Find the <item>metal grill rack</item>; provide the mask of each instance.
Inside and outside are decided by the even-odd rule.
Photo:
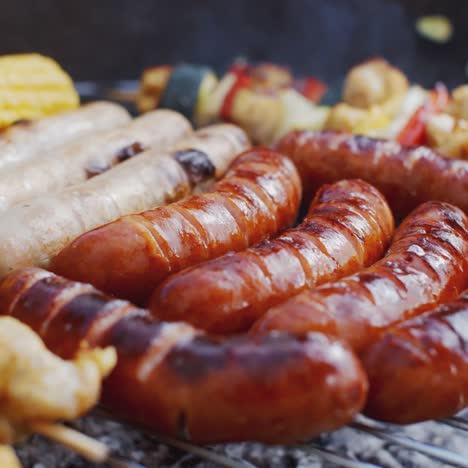
[[[443,447],[413,438],[403,432],[400,426],[379,423],[360,415],[347,427],[357,436],[367,441],[370,436],[381,440],[386,445],[396,446],[422,455],[440,463],[440,466],[450,466],[468,468],[468,455],[464,455]],[[188,466],[194,466],[194,460],[205,461],[211,466],[217,466],[227,468],[255,468],[259,466],[244,458],[233,456],[221,446],[211,447],[202,447],[183,441],[146,433],[148,437],[156,443],[162,443],[180,450],[186,454],[173,466],[179,468],[185,467],[185,460]],[[348,468],[386,468],[391,465],[370,463],[336,449],[328,448],[318,440],[283,448],[287,451],[300,451],[310,459],[318,463],[323,462],[328,466],[334,466]],[[468,431],[468,418],[461,416],[456,416],[436,421],[437,426],[449,426],[462,434]],[[120,468],[146,467],[131,462],[122,464]],[[425,464],[420,464],[416,462],[415,467],[425,467]],[[109,419],[109,414],[104,415]]]

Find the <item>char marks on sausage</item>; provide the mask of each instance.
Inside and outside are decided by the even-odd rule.
[[[300,338],[276,333],[259,338],[241,337],[226,339],[211,337],[187,324],[160,322],[151,317],[147,311],[139,309],[127,302],[106,297],[90,286],[65,280],[43,270],[33,268],[15,271],[0,283],[1,314],[11,315],[32,326],[52,351],[65,358],[71,358],[84,347],[114,346],[118,354],[117,366],[103,385],[103,403],[116,415],[173,437],[187,437],[197,442],[208,443],[244,440],[256,440],[273,443],[303,440],[348,423],[363,407],[367,390],[367,381],[359,361],[344,344],[320,334],[313,334]],[[37,310],[46,324],[38,319]]]

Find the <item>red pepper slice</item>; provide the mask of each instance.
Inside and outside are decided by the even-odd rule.
[[[318,103],[323,96],[327,92],[327,87],[324,83],[319,80],[312,77],[310,77],[295,81],[294,88],[309,100],[314,103]]]
[[[236,79],[234,83],[226,95],[220,110],[220,115],[223,120],[227,121],[231,121],[231,114],[234,100],[235,96],[239,90],[244,88],[248,88],[252,85],[252,80],[249,71],[249,66],[243,63],[239,63],[233,65],[227,72],[235,75]]]
[[[429,117],[443,110],[449,101],[449,94],[447,88],[441,83],[437,83],[435,89],[431,91],[431,96],[429,102],[419,107],[413,114],[398,136],[397,140],[400,144],[412,146],[425,144],[426,140],[426,125]]]

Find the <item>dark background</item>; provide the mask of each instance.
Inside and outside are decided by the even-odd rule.
[[[140,0],[0,0],[0,54],[16,52],[37,51],[53,56],[70,72],[75,80],[112,80],[138,77],[143,67],[153,64],[178,62],[182,60],[210,64],[220,71],[238,54],[254,60],[269,60],[292,65],[295,72],[314,74],[330,82],[343,75],[350,65],[369,56],[382,55],[403,68],[413,80],[429,86],[439,79],[452,85],[467,81],[465,66],[468,60],[468,0],[442,0],[322,0],[174,0],[162,1]],[[446,13],[455,23],[455,36],[448,45],[436,45],[418,37],[414,28],[414,21],[421,14]]]

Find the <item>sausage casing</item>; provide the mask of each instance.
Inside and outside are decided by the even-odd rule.
[[[15,165],[3,171],[0,178],[0,209],[5,209],[22,201],[28,200],[38,195],[63,190],[65,187],[80,183],[93,176],[101,173],[130,157],[142,152],[146,149],[159,150],[165,150],[184,137],[188,136],[192,130],[190,123],[181,115],[167,110],[159,110],[139,117],[122,127],[99,133],[83,138],[78,142],[74,142],[59,147],[40,158],[34,158]]]
[[[435,200],[443,201],[456,205],[468,214],[468,162],[447,158],[431,149],[424,147],[405,147],[394,141],[382,140],[361,136],[342,134],[329,131],[322,132],[304,131],[296,131],[285,136],[277,145],[277,150],[290,156],[297,166],[302,177],[304,188],[310,197],[321,185],[346,178],[361,178],[377,187],[386,197],[395,214],[399,220],[423,202]]]
[[[320,331],[340,337],[349,343],[354,350],[361,351],[377,339],[382,332],[399,322],[409,319],[431,308],[437,303],[455,298],[468,284],[468,218],[460,209],[443,202],[427,202],[415,210],[397,229],[392,243],[385,257],[370,267],[340,281],[325,284],[310,291],[306,291],[271,309],[255,324],[252,333],[262,333],[269,330],[281,330],[301,334],[313,331]]]
[[[223,256],[182,271],[169,277],[154,293],[150,302],[150,311],[158,318],[171,321],[182,320],[211,332],[226,333],[245,331],[268,309],[307,288],[351,274],[364,267],[370,265],[382,257],[393,233],[393,216],[384,198],[377,189],[360,180],[346,180],[322,188],[317,194],[303,223],[297,227],[288,230],[273,240],[266,240],[257,246],[240,252]]]
[[[365,413],[376,419],[402,424],[406,424],[452,416],[468,405],[468,290],[456,300],[438,307],[423,316],[403,323],[391,329],[376,342],[362,353],[362,358],[370,380],[370,392]]]
[[[64,358],[73,357],[81,347],[114,346],[118,354],[118,364],[103,386],[103,403],[115,414],[164,434],[209,443],[243,440],[257,440],[265,442],[286,442],[305,439],[348,423],[362,407],[366,398],[367,382],[358,359],[340,342],[320,334],[299,338],[276,333],[258,339],[246,337],[226,339],[209,337],[188,324],[160,322],[125,301],[110,299],[90,286],[72,282],[40,269],[17,270],[0,283],[1,313],[13,316],[32,327],[52,351]]]
[[[13,207],[2,213],[2,223],[0,223],[0,277],[17,268],[25,266],[48,266],[51,258],[74,239],[88,230],[112,221],[123,215],[138,212],[187,197],[195,187],[213,178],[216,169],[211,161],[211,154],[216,153],[218,159],[232,159],[248,146],[248,140],[242,130],[232,125],[218,127],[205,128],[196,145],[195,137],[189,136],[189,146],[182,150],[180,144],[177,150],[163,152],[150,150],[119,164],[113,168],[80,184],[68,188],[59,193],[42,196],[30,201],[26,204]]]
[[[260,148],[248,151],[238,156],[223,179],[214,185],[209,193],[194,196],[174,204],[123,218],[81,236],[59,254],[52,265],[53,271],[76,280],[88,282],[99,288],[116,296],[142,303],[149,299],[151,291],[170,274],[228,252],[242,250],[287,227],[294,221],[301,196],[300,180],[296,170],[289,158],[267,149]]]
[[[109,102],[95,102],[81,106],[75,110],[44,118],[34,121],[21,121],[2,132],[0,136],[0,169],[17,164],[24,161],[43,156],[49,151],[59,146],[99,132],[113,129],[126,124],[131,120],[129,113],[120,105]]]

